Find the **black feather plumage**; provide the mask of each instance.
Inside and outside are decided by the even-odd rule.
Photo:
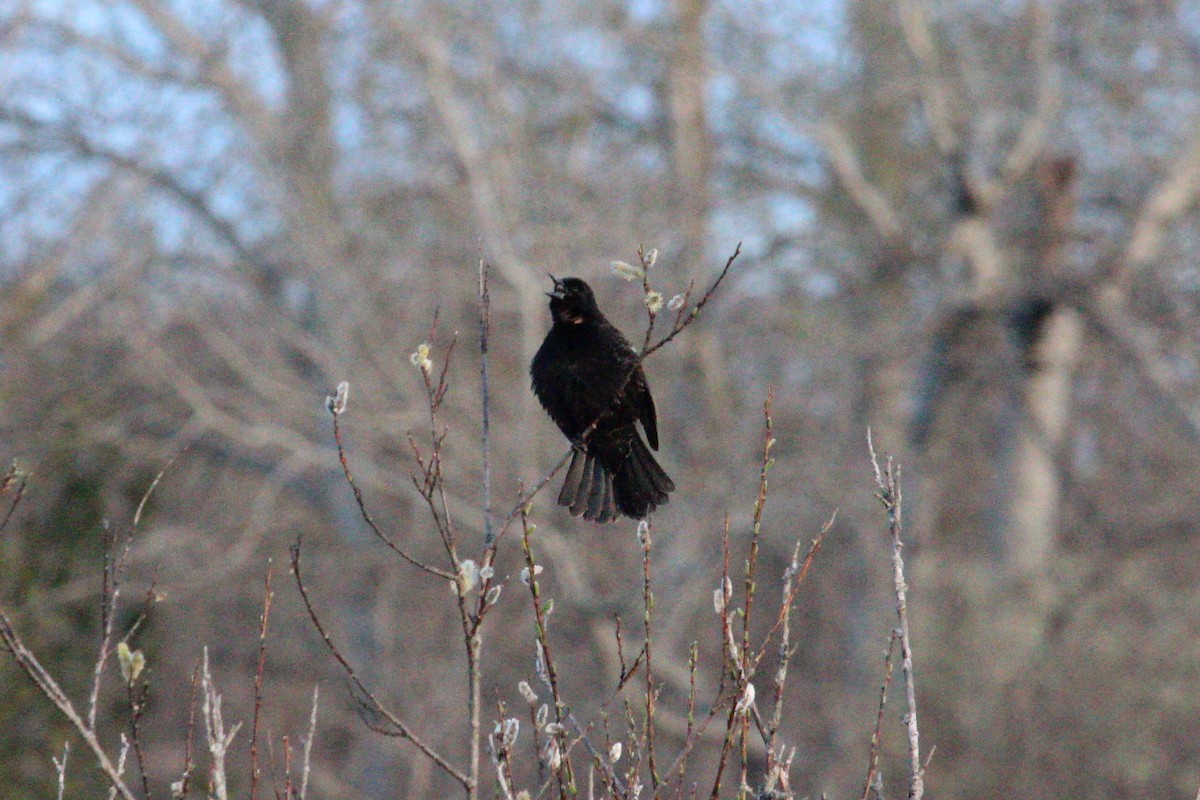
[[[532,388],[547,413],[576,447],[557,503],[569,508],[571,514],[602,523],[616,519],[619,513],[639,520],[664,503],[675,486],[648,449],[636,427],[640,423],[651,448],[658,450],[657,414],[651,392],[636,353],[627,340],[602,314],[588,285],[578,278],[555,279],[554,291],[549,293],[553,325],[531,365]],[[595,429],[584,439],[588,427],[598,419]]]

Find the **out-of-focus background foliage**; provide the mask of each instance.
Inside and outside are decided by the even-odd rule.
[[[479,247],[492,266],[493,492],[500,507],[557,460],[566,445],[528,392],[526,366],[547,325],[545,271],[584,276],[632,339],[645,321],[639,289],[610,275],[609,262],[656,246],[655,285],[668,296],[710,278],[741,239],[744,255],[702,319],[646,365],[659,403],[664,461],[680,489],[656,520],[662,742],[679,741],[689,642],[718,653],[711,606],[724,512],[742,544],[755,492],[763,398],[774,386],[777,444],[762,575],[779,575],[796,537],[810,538],[836,507],[841,511],[803,594],[784,736],[797,747],[792,786],[802,795],[859,793],[892,610],[886,544],[865,454],[865,430],[904,464],[917,677],[931,789],[938,797],[1192,797],[1200,775],[1200,550],[1195,502],[1200,468],[1200,234],[1200,4],[1191,0],[971,0],[378,2],[374,0],[8,0],[0,12],[0,451],[33,473],[28,502],[0,545],[0,599],[75,697],[85,694],[95,645],[102,521],[125,526],[152,477],[177,452],[135,540],[132,595],[156,578],[164,597],[138,636],[153,675],[147,738],[160,792],[182,763],[190,670],[207,642],[231,718],[249,719],[262,575],[273,557],[278,578],[265,711],[272,736],[304,732],[312,683],[326,684],[311,791],[325,798],[445,796],[449,786],[412,747],[367,732],[282,573],[287,544],[304,534],[315,595],[367,677],[448,754],[463,755],[461,651],[446,587],[401,565],[364,530],[338,466],[321,400],[340,379],[353,385],[345,426],[353,463],[374,514],[414,552],[436,559],[439,549],[409,481],[406,433],[425,424],[424,389],[408,358],[440,308],[434,362],[459,330],[446,466],[464,541],[481,535],[476,269]],[[637,620],[640,573],[633,524],[593,526],[560,514],[546,495],[535,510],[568,694],[587,717],[617,673],[612,614]],[[0,659],[0,781],[8,798],[47,797],[66,729],[6,659]],[[486,650],[486,702],[519,702],[514,686],[533,671],[527,602],[515,590],[503,596]],[[498,573],[520,570],[515,540],[500,549]],[[81,754],[69,777],[86,784],[95,774]],[[889,717],[887,750],[899,755],[898,724]],[[113,705],[108,742],[127,714]]]

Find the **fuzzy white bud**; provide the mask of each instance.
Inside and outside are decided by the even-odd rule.
[[[520,579],[526,586],[530,586],[530,571],[528,567],[522,569],[520,575]],[[534,566],[533,574],[535,577],[543,572],[543,567],[539,564]]]
[[[562,753],[557,739],[551,738],[548,741],[543,751],[543,760],[550,771],[556,773],[562,765]]]
[[[527,681],[522,680],[518,684],[517,688],[519,693],[526,702],[531,705],[536,704],[538,697]]]
[[[432,362],[429,356],[430,350],[430,346],[426,343],[420,343],[417,348],[410,356],[410,362],[419,368],[425,373],[429,373],[432,368]]]
[[[343,381],[338,384],[334,395],[327,396],[326,401],[326,408],[333,416],[338,416],[345,412],[348,400],[349,382]]]
[[[641,280],[645,274],[644,270],[639,266],[635,266],[619,260],[615,260],[611,262],[612,272],[626,281]]]
[[[618,741],[612,744],[609,751],[609,761],[614,764],[619,761],[622,755],[622,743]]]
[[[520,721],[516,718],[508,718],[503,721],[501,737],[501,744],[503,748],[507,749],[512,747],[516,740],[519,733],[520,725]]]
[[[465,595],[475,586],[479,576],[479,570],[474,560],[467,559],[460,562],[459,568],[456,578],[458,593]]]
[[[132,650],[126,642],[122,641],[118,645],[118,659],[123,680],[128,684],[132,685],[139,677],[145,666],[145,659],[141,650]]]

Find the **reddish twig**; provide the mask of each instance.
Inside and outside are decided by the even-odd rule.
[[[495,538],[491,509],[490,421],[490,385],[489,362],[490,314],[490,297],[488,280],[489,268],[481,256],[479,262],[479,281],[478,290],[480,309],[479,327],[481,366],[480,370],[481,384],[481,403],[482,421],[481,444],[482,456],[484,543],[485,549],[493,545]]]
[[[539,571],[533,555],[530,538],[531,529],[525,507],[521,507],[520,517],[522,529],[522,544],[527,573],[527,581],[533,605],[537,651],[535,666],[539,677],[550,690],[553,702],[556,722],[561,726],[566,716],[567,708],[562,699],[559,689],[557,672],[547,636],[547,618],[537,577]],[[561,753],[561,767],[554,770],[554,778],[558,781],[560,800],[565,800],[574,793],[571,762],[567,753]],[[556,746],[557,742],[551,742],[551,746]]]
[[[0,481],[0,493],[5,492],[14,480],[18,481],[17,487],[8,509],[0,523],[0,532],[6,530],[10,521],[23,498],[27,485],[28,479],[26,475],[18,472],[17,468],[13,465]]]
[[[251,773],[250,796],[251,800],[257,800],[257,794],[260,777],[260,771],[258,757],[258,739],[262,702],[262,688],[265,669],[266,653],[266,639],[273,596],[272,583],[272,572],[269,560],[264,583],[263,611],[260,620],[260,641],[254,689],[254,707],[251,734],[250,752],[251,760]]]
[[[189,720],[185,742],[184,767],[180,779],[177,784],[178,791],[173,787],[172,796],[182,798],[187,796],[194,764],[192,760],[192,754],[194,742],[194,737],[197,693],[200,677],[200,669],[198,664],[193,670],[191,681],[191,691],[189,705]]]
[[[772,715],[767,728],[766,746],[767,750],[767,770],[768,782],[773,776],[786,784],[787,776],[785,765],[788,759],[783,758],[783,749],[777,750],[777,735],[782,722],[783,700],[789,664],[793,651],[790,642],[790,627],[791,613],[798,590],[826,534],[832,526],[836,517],[836,510],[813,540],[803,562],[799,561],[800,541],[797,541],[783,579],[784,586],[779,615],[765,638],[761,647],[753,662],[756,668],[776,630],[782,631],[778,648],[778,662],[774,678],[774,698]]]
[[[362,681],[353,667],[332,640],[316,612],[303,579],[300,567],[300,540],[296,541],[290,548],[293,575],[310,620],[330,652],[346,673],[349,680],[372,711],[384,719],[392,726],[390,730],[379,731],[406,739],[414,744],[423,754],[466,789],[471,789],[470,777],[456,768],[412,731],[408,725],[384,706]]]
[[[340,417],[345,408],[344,401],[339,410],[335,410],[332,403],[328,403],[333,419],[333,433],[343,473],[352,491],[361,517],[378,539],[407,562],[427,573],[451,580],[455,577],[449,572],[427,564],[412,556],[379,528],[367,509],[361,489],[353,478],[343,442],[339,423]],[[344,396],[339,386],[339,396]]]
[[[653,596],[651,588],[651,560],[652,526],[649,521],[643,521],[638,523],[638,533],[643,552],[643,584],[645,675],[645,709],[646,713],[645,728],[647,762],[650,774],[652,789],[657,789],[661,781],[656,766],[654,726],[656,691],[653,678],[652,645],[653,640],[651,619],[653,604]]]
[[[133,680],[127,684],[127,695],[131,710],[130,733],[130,740],[138,763],[139,775],[142,785],[144,797],[149,798],[150,794],[145,755],[142,744],[140,723],[144,712],[149,691],[149,681],[144,682],[138,687]]]
[[[893,628],[885,656],[885,669],[875,723],[870,743],[869,762],[862,795],[862,800],[867,800],[875,778],[878,767],[882,729],[882,725],[888,694],[892,679],[894,666],[892,657],[899,632]]]

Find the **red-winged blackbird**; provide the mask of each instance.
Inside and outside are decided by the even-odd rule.
[[[665,502],[675,485],[650,454],[635,425],[639,420],[651,447],[658,449],[655,405],[636,352],[622,334],[603,316],[588,285],[578,278],[553,278],[554,290],[548,293],[553,325],[531,364],[532,389],[549,415],[576,447],[557,503],[569,507],[570,514],[603,523],[617,518],[618,512],[639,520]],[[584,438],[585,431],[599,419],[593,431]]]

